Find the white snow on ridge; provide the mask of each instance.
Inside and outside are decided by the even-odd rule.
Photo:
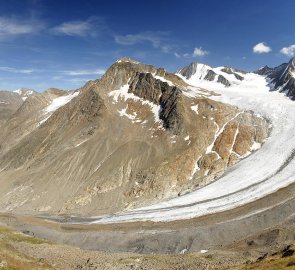
[[[174,86],[174,84],[170,81],[161,76],[160,76],[153,74],[152,74],[154,78],[163,81],[161,82],[165,82],[170,86]]]
[[[281,93],[275,92],[269,92],[269,88],[268,83],[264,77],[256,74],[244,74],[245,78],[239,86],[226,88],[220,86],[220,84],[212,84],[210,90],[222,94],[211,98],[231,104],[239,107],[244,110],[252,110],[256,113],[269,119],[272,124],[272,130],[271,134],[259,151],[255,152],[247,158],[240,161],[237,166],[232,167],[232,170],[218,180],[202,188],[188,194],[163,202],[113,215],[97,217],[92,223],[113,223],[124,222],[145,221],[149,220],[156,221],[167,221],[192,218],[232,209],[256,200],[274,192],[295,182],[295,158],[293,158],[295,147],[294,133],[295,127],[295,103]],[[252,148],[257,149],[260,145],[254,144]]]
[[[19,94],[21,96],[22,96],[23,101],[25,101],[28,97],[29,96],[33,94],[35,92],[32,90],[24,88],[20,88],[20,89],[15,90],[12,92]]]
[[[218,76],[221,75],[230,82],[231,86],[229,87],[236,87],[240,85],[243,85],[243,81],[238,80],[235,76],[234,74],[229,74],[221,70],[225,68],[226,67],[219,67],[213,68],[207,65],[198,63],[197,66],[196,72],[192,75],[190,79],[188,80],[182,75],[180,73],[176,73],[176,75],[192,86],[196,86],[204,89],[211,90],[215,89],[226,88],[222,83],[218,83],[217,80],[218,80]],[[213,81],[211,81],[205,80],[208,70],[209,72],[210,70],[217,74],[215,77]],[[191,90],[195,92],[195,94],[189,96],[195,97],[199,94],[200,94],[198,90],[192,88]],[[243,74],[237,71],[233,72],[245,78],[247,74]]]
[[[127,84],[123,85],[120,89],[111,91],[108,95],[113,98],[114,103],[117,103],[119,100],[119,98],[123,99],[125,101],[129,99],[137,101],[139,101],[144,105],[148,105],[154,115],[154,119],[156,123],[157,122],[162,123],[162,121],[159,117],[160,109],[161,111],[161,106],[159,105],[157,105],[147,100],[145,100],[137,96],[132,93],[128,93],[129,86],[128,82]]]
[[[53,99],[51,102],[44,110],[46,113],[53,112],[59,108],[63,106],[69,102],[75,97],[78,96],[79,92],[75,92],[68,95],[63,96]]]
[[[47,120],[48,120],[53,113],[55,111],[59,108],[65,105],[69,102],[75,97],[79,95],[79,94],[78,90],[77,92],[71,93],[68,95],[63,96],[53,99],[49,105],[45,108],[43,110],[45,118],[44,118],[38,123],[38,127],[39,126]]]

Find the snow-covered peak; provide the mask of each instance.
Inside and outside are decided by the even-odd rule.
[[[36,93],[33,89],[23,88],[19,88],[21,89],[18,89],[12,92],[14,92],[18,94],[22,97],[23,100],[25,100],[30,96]]]
[[[195,85],[202,82],[210,82],[228,87],[235,85],[239,85],[244,78],[245,72],[239,71],[230,67],[225,67],[223,66],[214,68],[209,66],[205,64],[195,62],[186,67],[179,70],[176,74],[177,75],[191,84]]]

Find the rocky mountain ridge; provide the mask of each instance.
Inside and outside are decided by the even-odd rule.
[[[216,82],[221,84],[225,86],[225,87],[229,87],[239,81],[241,81],[244,79],[243,74],[245,74],[245,72],[229,67],[220,67],[214,68],[207,65],[200,63],[194,62],[189,65],[177,71],[176,74],[183,77],[187,80],[203,81]]]
[[[269,124],[265,119],[252,113],[209,99],[216,94],[189,85],[179,77],[162,69],[140,63],[130,59],[121,59],[112,65],[101,79],[91,81],[76,91],[67,91],[52,89],[28,97],[14,113],[1,125],[2,131],[0,138],[0,179],[1,189],[0,210],[13,212],[88,215],[104,214],[144,205],[175,197],[210,183],[222,175],[226,169],[259,148],[268,136]]]
[[[263,76],[267,79],[271,91],[278,91],[284,93],[293,100],[295,99],[295,56],[288,63],[284,63],[278,66],[273,68],[265,66],[253,72],[247,72],[239,70],[229,67],[218,67],[214,68],[209,66],[205,64],[195,62],[177,71],[176,74],[177,75],[185,80],[188,84],[198,85],[209,88],[214,84],[217,86],[232,87],[240,86],[248,75],[255,74]],[[206,84],[207,81],[210,84]]]
[[[266,66],[256,71],[257,74],[265,76],[269,79],[271,90],[276,91],[282,92],[284,93],[293,100],[295,100],[295,57],[288,62],[289,63],[284,63],[276,67],[272,68]]]

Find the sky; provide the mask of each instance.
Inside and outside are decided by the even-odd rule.
[[[215,66],[230,66],[248,71],[255,70],[265,65],[276,66],[287,61],[295,55],[295,14],[295,0],[274,1],[252,0],[243,1],[239,0],[133,0],[109,1],[91,0],[0,0],[0,90],[13,90],[23,87],[32,88],[38,91],[43,91],[50,87],[65,89],[77,89],[90,79],[97,79],[120,57],[129,57],[145,63],[164,68],[172,72],[192,62],[200,62]]]

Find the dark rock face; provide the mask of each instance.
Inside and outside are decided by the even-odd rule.
[[[235,78],[241,81],[245,78],[241,76],[235,72],[237,70],[228,67],[224,67],[224,68],[220,70],[228,74],[232,74],[236,77]],[[241,72],[244,73],[246,72]]]
[[[256,73],[260,75],[264,75],[268,77],[270,80],[271,85],[272,83],[272,90],[277,90],[284,93],[293,100],[295,100],[295,58],[293,58],[287,63],[282,64],[279,66],[274,68],[270,68],[267,66],[264,67],[255,72]]]
[[[169,87],[167,83],[164,84],[164,83],[159,80],[157,80],[149,73],[137,73],[134,78],[130,85],[129,90],[128,92],[136,95],[142,98],[150,101],[158,105],[159,103],[159,98],[162,93],[162,88]]]
[[[164,128],[171,130],[173,134],[179,134],[183,131],[184,115],[183,117],[184,108],[182,103],[181,90],[175,87],[170,87],[162,90],[164,90],[164,91],[160,99],[160,104],[162,108],[161,112],[160,113],[160,119],[162,119],[164,123]]]
[[[197,69],[198,63],[194,62],[195,63],[192,63],[186,67],[185,67],[178,71],[179,73],[187,79],[189,79],[195,74]]]
[[[183,125],[184,119],[183,115],[184,109],[182,102],[181,90],[174,86],[170,86],[165,82],[154,78],[152,74],[148,73],[136,73],[136,74],[131,83],[128,92],[132,93],[141,98],[148,100],[153,103],[161,106],[161,110],[159,116],[162,121],[163,119],[164,128],[168,129],[174,134],[179,134],[183,129]]]
[[[227,87],[231,86],[230,85],[230,83],[224,76],[220,75],[219,74],[217,82],[221,83]]]
[[[254,72],[255,73],[259,75],[268,75],[275,69],[268,67],[267,65]]]
[[[244,80],[244,77],[241,76],[236,73],[234,73],[234,75],[236,78],[237,79],[241,81]]]
[[[206,80],[210,81],[214,81],[215,78],[217,74],[212,70],[209,70],[204,78]]]

